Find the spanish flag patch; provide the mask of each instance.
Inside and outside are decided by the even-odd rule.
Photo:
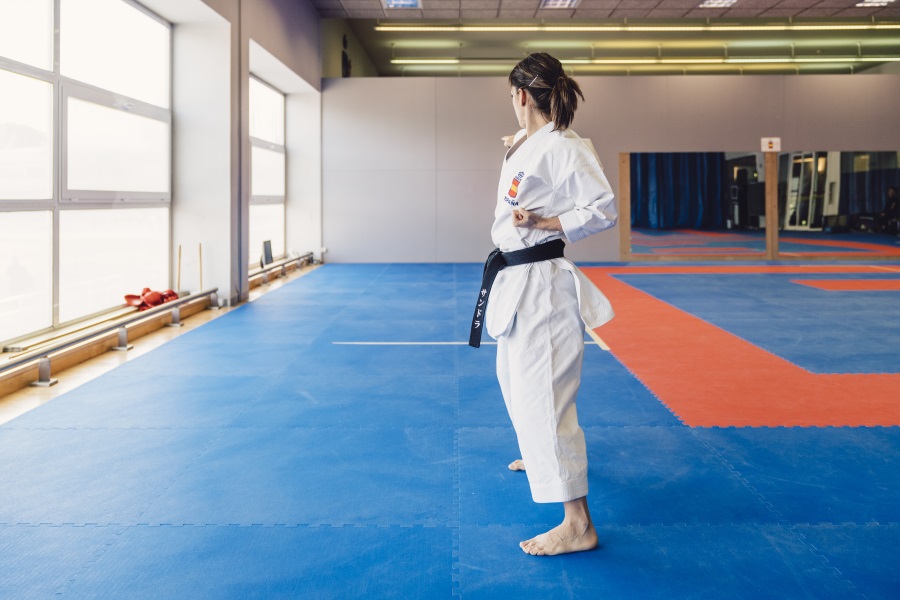
[[[516,198],[518,191],[518,186],[523,178],[524,176],[524,172],[519,172],[514,178],[508,193],[509,198]]]

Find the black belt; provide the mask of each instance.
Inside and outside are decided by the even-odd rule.
[[[473,317],[470,333],[469,346],[476,348],[480,347],[484,319],[491,288],[497,275],[506,267],[538,262],[563,257],[564,253],[565,242],[561,239],[557,239],[532,247],[505,253],[497,249],[491,252],[485,263],[481,288]]]

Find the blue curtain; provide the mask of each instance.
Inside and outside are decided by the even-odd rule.
[[[725,181],[725,153],[631,153],[631,227],[650,229],[723,229],[728,216],[730,201],[724,189]]]
[[[861,172],[842,172],[840,196],[840,214],[849,215],[866,214],[870,215],[881,211],[885,208],[887,189],[892,186],[900,188],[900,169],[880,169]]]

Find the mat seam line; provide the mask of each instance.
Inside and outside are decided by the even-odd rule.
[[[137,519],[141,518],[168,490],[172,488],[175,484],[201,457],[205,455],[214,444],[224,437],[228,428],[220,428],[208,441],[200,451],[194,456],[192,461],[186,461],[182,468],[170,478],[169,483],[143,505],[137,515]],[[89,560],[83,564],[67,582],[56,591],[56,596],[64,596],[69,592],[74,584],[118,542],[123,534],[131,528],[124,527],[119,529],[106,544],[95,552]],[[238,417],[243,414],[255,401],[255,397],[239,412]],[[275,384],[274,378],[264,386],[260,393],[261,394]]]
[[[824,568],[851,593],[860,598],[867,598],[864,594],[860,593],[855,584],[851,581],[838,569],[830,564],[829,559],[822,553],[801,533],[794,528],[798,525],[788,521],[782,513],[754,486],[707,440],[702,437],[694,428],[689,428],[692,435],[715,456],[718,461],[759,501],[776,517],[776,523],[784,528],[809,552],[818,559]]]

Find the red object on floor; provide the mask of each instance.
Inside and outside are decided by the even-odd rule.
[[[737,426],[900,426],[900,374],[813,374],[734,335],[616,279],[615,274],[791,273],[885,273],[883,268],[863,266],[778,266],[697,267],[621,267],[583,268],[584,273],[611,299],[617,317],[596,332],[609,345],[613,354],[662,402],[687,425],[696,427]]]
[[[125,301],[128,305],[138,307],[138,311],[144,311],[167,302],[178,299],[178,294],[172,290],[166,290],[162,292],[153,291],[148,288],[144,288],[140,295],[125,295]]]

